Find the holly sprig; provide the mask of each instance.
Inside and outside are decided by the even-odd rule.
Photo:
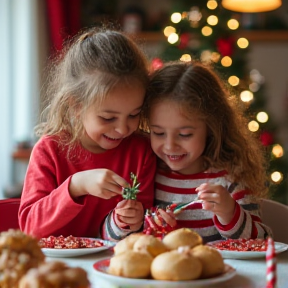
[[[122,193],[123,199],[130,200],[136,200],[137,198],[137,193],[140,192],[139,188],[140,184],[137,179],[137,176],[133,173],[131,171],[130,176],[131,181],[132,179],[132,183],[131,187],[129,187],[123,188],[123,195]]]

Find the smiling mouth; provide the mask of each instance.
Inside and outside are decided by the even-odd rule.
[[[166,154],[166,157],[171,161],[179,161],[183,159],[187,154],[175,155],[170,155]]]
[[[122,138],[112,138],[107,136],[103,134],[104,138],[110,141],[116,141],[114,142],[122,140]]]

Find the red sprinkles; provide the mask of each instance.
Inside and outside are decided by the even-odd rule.
[[[220,241],[216,243],[212,243],[208,245],[215,247],[214,248],[221,250],[238,251],[250,251],[263,252],[267,250],[267,241],[264,239],[227,239],[229,240]]]
[[[43,248],[67,249],[91,248],[95,248],[100,247],[105,245],[102,241],[85,238],[77,237],[75,237],[71,235],[65,238],[65,237],[61,235],[61,236],[57,237],[53,236],[50,236],[46,238],[41,238],[39,242],[40,247]]]

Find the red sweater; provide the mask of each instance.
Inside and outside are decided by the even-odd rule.
[[[117,148],[106,151],[100,154],[94,154],[82,148],[80,145],[75,148],[75,157],[70,160],[66,157],[67,150],[59,148],[58,144],[52,136],[46,136],[41,138],[36,144],[33,149],[25,178],[19,213],[19,222],[21,230],[29,234],[35,235],[40,238],[52,235],[57,236],[62,235],[66,237],[70,235],[86,237],[99,237],[101,226],[109,212],[114,209],[118,202],[123,199],[120,195],[108,200],[89,195],[82,196],[76,201],[71,198],[68,189],[70,180],[72,175],[77,172],[92,169],[103,168],[110,169],[125,179],[130,183],[130,172],[136,174],[141,185],[137,200],[143,203],[144,209],[149,208],[153,205],[154,189],[154,178],[156,166],[156,159],[151,149],[149,140],[139,135],[134,134],[123,140]]]

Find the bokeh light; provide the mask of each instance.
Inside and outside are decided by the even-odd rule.
[[[226,56],[222,58],[221,61],[222,66],[227,67],[231,66],[232,64],[232,59],[228,56]]]
[[[182,19],[182,17],[181,13],[177,12],[176,12],[172,14],[171,17],[171,21],[174,23],[179,23]]]
[[[209,0],[207,3],[207,8],[211,10],[213,10],[217,8],[218,6],[218,5],[217,1],[213,0]]]
[[[188,54],[183,54],[180,59],[180,60],[184,62],[188,62],[192,60],[191,56]]]
[[[237,41],[237,46],[238,44],[239,48],[244,49],[248,47],[249,43],[249,41],[245,38],[239,38]]]
[[[284,152],[282,146],[278,144],[275,144],[272,149],[272,154],[277,158],[279,158],[283,156],[284,154]]]
[[[214,15],[210,15],[207,19],[207,23],[212,26],[214,26],[218,24],[218,17]]]
[[[232,77],[231,75],[228,79],[228,83],[232,86],[237,86],[239,84],[240,80],[238,77],[233,75]]]
[[[257,121],[261,123],[266,123],[268,121],[269,117],[267,113],[265,112],[259,112],[256,116]]]
[[[171,33],[168,38],[167,40],[170,44],[174,44],[178,42],[179,38],[178,34],[174,33]]]
[[[244,102],[248,102],[252,100],[253,100],[254,96],[252,92],[248,90],[245,90],[241,92],[240,95],[240,99]]]
[[[280,183],[283,179],[283,174],[277,171],[276,171],[272,173],[271,176],[271,180],[275,183]]]
[[[248,128],[251,132],[255,132],[259,130],[259,123],[256,121],[253,120],[248,123]]]
[[[239,22],[235,19],[230,19],[227,23],[228,28],[232,30],[236,30],[239,26]]]
[[[201,31],[204,36],[210,36],[211,35],[213,31],[211,27],[207,26],[204,26]]]
[[[164,31],[164,35],[167,37],[169,37],[169,35],[176,32],[176,29],[175,28],[171,26],[166,26],[168,27],[165,27]]]

